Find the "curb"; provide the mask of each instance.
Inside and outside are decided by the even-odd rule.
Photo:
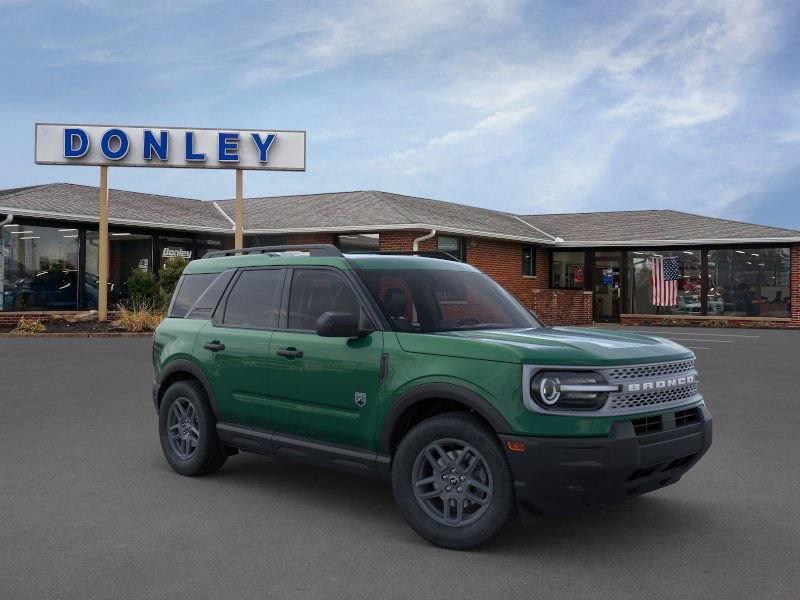
[[[147,337],[153,337],[153,332],[140,332],[136,333],[130,332],[88,332],[78,333],[65,332],[45,333],[22,333],[18,334],[6,333],[0,333],[0,339],[29,338],[124,338]]]

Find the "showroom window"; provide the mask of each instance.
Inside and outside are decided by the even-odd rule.
[[[207,252],[232,249],[234,241],[232,235],[221,239],[211,238],[196,238],[196,258],[203,258]]]
[[[188,262],[196,258],[194,250],[194,238],[163,236],[159,238],[160,246],[160,267],[164,267],[167,261],[173,258],[180,258]]]
[[[108,303],[111,308],[129,298],[128,280],[133,272],[137,270],[153,273],[153,236],[146,234],[121,230],[112,230],[109,234],[109,250]],[[86,245],[84,268],[84,293],[86,307],[92,309],[97,308],[98,288],[99,233],[95,230],[88,230],[85,235]]]
[[[584,289],[585,281],[585,252],[581,251],[555,251],[552,253],[551,272],[551,280],[552,288],[561,289]]]
[[[790,248],[717,248],[708,250],[708,315],[786,318],[790,317],[789,299],[790,295]]]
[[[438,250],[441,251],[446,252],[461,261],[466,263],[466,249],[463,238],[447,236],[438,236]]]
[[[630,252],[629,273],[629,296],[631,300],[631,312],[635,314],[671,314],[702,315],[702,251],[698,249],[674,250],[652,249],[654,250],[637,250]]]
[[[522,247],[522,274],[525,276],[536,276],[536,246],[527,245]]]
[[[77,229],[66,227],[47,227],[19,224],[9,224],[2,227],[2,248],[0,290],[3,310],[76,310],[78,303],[79,233]]]
[[[380,249],[380,241],[378,233],[362,233],[356,234],[341,235],[337,236],[337,247],[343,252],[349,252],[353,253],[362,252],[378,252]]]

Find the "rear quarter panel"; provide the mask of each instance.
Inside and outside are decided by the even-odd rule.
[[[206,320],[167,318],[159,325],[154,335],[153,356],[153,363],[156,379],[159,380],[159,375],[170,362],[179,359],[189,360],[197,365],[193,355],[195,344],[199,332]]]

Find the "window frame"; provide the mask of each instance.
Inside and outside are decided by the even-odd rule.
[[[537,257],[536,253],[537,247],[531,244],[526,244],[521,247],[522,277],[537,277]],[[531,255],[530,258],[530,273],[526,273],[527,262],[525,258],[525,250],[529,250]]]
[[[549,278],[548,285],[549,289],[573,291],[591,291],[592,287],[591,276],[590,272],[592,268],[594,260],[593,252],[594,248],[564,248],[562,249],[551,249],[549,255],[549,265],[548,263]],[[584,278],[583,285],[579,287],[554,286],[554,257],[556,253],[577,253],[579,252],[583,254],[583,270]]]
[[[239,268],[229,282],[221,300],[218,303],[212,315],[211,320],[215,327],[229,329],[267,331],[275,331],[280,323],[281,313],[281,301],[283,297],[286,280],[286,267],[282,266],[263,266],[261,267],[255,267]],[[278,320],[274,327],[233,325],[224,322],[225,315],[229,298],[239,280],[244,272],[249,271],[262,271],[265,270],[276,270],[281,272],[277,285],[278,291],[276,300],[278,311]]]
[[[459,261],[463,263],[467,263],[467,249],[466,238],[461,236],[449,235],[438,235],[436,239],[437,245],[437,251],[446,253],[454,257]],[[440,242],[442,238],[457,240],[459,244],[458,254],[454,254],[450,251],[439,247]]]
[[[378,311],[369,292],[363,289],[360,282],[351,272],[333,267],[322,265],[293,265],[285,269],[277,330],[285,332],[317,335],[315,330],[288,328],[289,304],[295,271],[306,270],[329,271],[342,279],[355,295],[361,307],[365,312],[372,328],[376,331],[386,331],[391,330],[388,323]]]

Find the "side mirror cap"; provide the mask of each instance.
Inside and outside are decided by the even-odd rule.
[[[322,314],[318,319],[316,323],[316,334],[323,337],[344,337],[353,338],[362,337],[372,332],[371,330],[360,330],[357,316],[350,313],[328,311]]]

